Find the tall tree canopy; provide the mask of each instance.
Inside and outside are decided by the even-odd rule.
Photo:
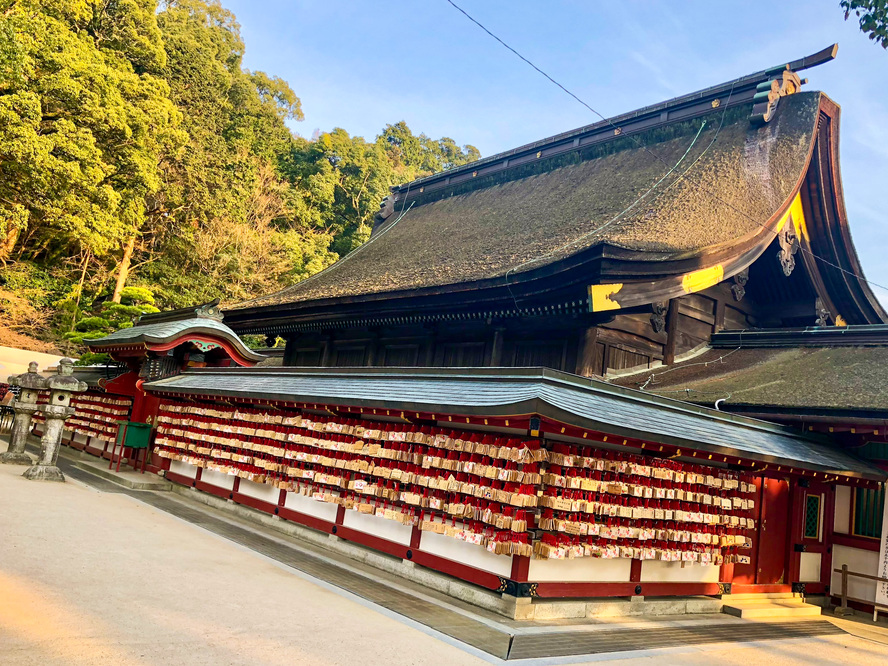
[[[139,314],[132,293],[143,294],[139,303],[173,308],[219,296],[229,303],[278,289],[317,272],[367,240],[378,205],[392,185],[477,159],[481,154],[472,146],[460,147],[453,139],[414,135],[404,121],[389,125],[370,142],[338,128],[309,141],[291,132],[286,123],[303,119],[301,100],[282,78],[243,68],[244,43],[235,16],[214,0],[0,0],[0,260],[6,268],[0,279],[0,309],[10,321],[30,320],[78,342]],[[20,293],[30,293],[31,310],[24,312]],[[18,306],[20,317],[8,315]]]
[[[114,3],[20,0],[6,3],[0,22],[0,183],[0,259],[7,259],[24,233],[23,252],[35,257],[66,256],[83,251],[102,256],[113,250],[130,231],[141,224],[146,212],[145,197],[161,188],[159,164],[162,155],[174,153],[185,139],[178,127],[181,115],[169,97],[169,86],[160,75],[167,59],[151,0]]]

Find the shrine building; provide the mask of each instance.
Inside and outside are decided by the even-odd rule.
[[[151,426],[144,467],[176,482],[513,598],[682,597],[733,593],[835,595],[834,569],[844,563],[876,573],[888,462],[886,411],[878,368],[888,341],[885,313],[865,280],[851,240],[838,170],[840,107],[823,93],[806,89],[799,73],[833,59],[836,46],[823,52],[398,186],[382,203],[369,241],[324,271],[291,287],[219,311],[216,305],[145,316],[133,327],[87,343],[121,364],[82,372],[92,389],[75,401],[67,441],[99,456],[135,456],[115,423],[125,421]],[[248,333],[287,341],[283,355],[247,349],[238,336]],[[861,605],[875,601],[868,589],[855,588]]]

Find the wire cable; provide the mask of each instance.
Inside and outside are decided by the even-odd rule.
[[[646,388],[655,378],[676,370],[688,368],[702,365],[704,367],[718,363],[724,363],[724,359],[730,356],[741,349],[741,347],[739,347],[717,358],[710,361],[692,363],[683,365],[676,365],[664,371],[656,373],[652,373],[644,383],[639,386],[639,390],[645,390]]]

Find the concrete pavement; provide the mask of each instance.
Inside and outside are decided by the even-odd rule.
[[[0,664],[351,664],[466,664],[503,663],[398,616],[123,494],[101,492],[77,482],[46,484],[24,480],[21,468],[0,465]],[[552,664],[585,663],[741,664],[765,660],[779,664],[886,662],[887,645],[844,634],[755,644],[723,644],[601,655],[592,660],[574,657],[519,661],[515,663]]]

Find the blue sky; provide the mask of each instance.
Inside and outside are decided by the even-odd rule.
[[[852,232],[867,278],[888,286],[888,52],[866,39],[853,19],[845,22],[837,0],[735,1],[643,1],[600,2],[592,0],[456,0],[464,9],[607,117],[709,86],[809,54],[838,41],[840,48],[837,60],[802,74],[811,80],[806,89],[821,89],[841,105],[841,161],[845,196]],[[285,78],[302,100],[305,120],[292,126],[300,135],[339,127],[371,139],[388,123],[405,120],[414,131],[476,145],[485,156],[598,120],[595,116],[487,36],[443,0],[221,0],[238,18],[246,45],[245,66]],[[888,304],[888,291],[872,287],[883,303]]]

